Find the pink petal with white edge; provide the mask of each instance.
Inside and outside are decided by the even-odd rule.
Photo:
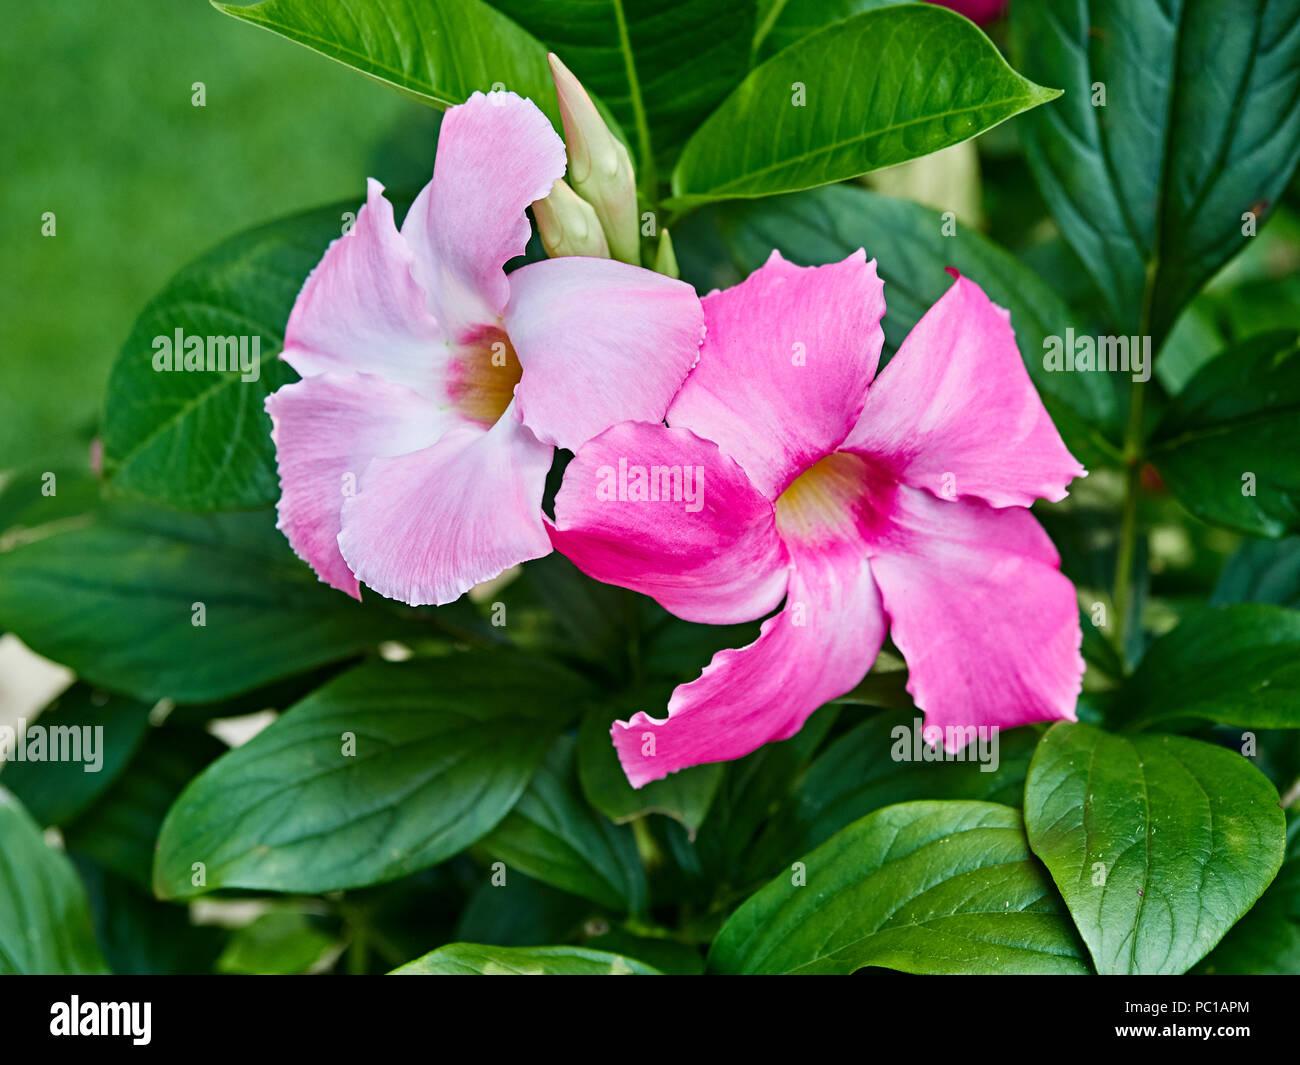
[[[369,179],[367,200],[349,233],[335,240],[305,283],[288,320],[282,357],[305,377],[332,371],[373,373],[432,398],[441,395],[438,382],[446,351],[442,330],[426,307],[425,295],[411,275],[412,252],[395,228],[393,210],[379,182]]]
[[[372,462],[364,474],[360,494],[345,501],[338,544],[343,556],[359,580],[385,596],[413,605],[450,603],[476,584],[497,576],[510,566],[550,553],[551,546],[542,521],[541,499],[553,452],[518,421],[512,404],[490,430],[468,424],[453,429],[425,449]]]
[[[792,737],[816,709],[855,687],[871,666],[885,637],[885,618],[868,561],[858,546],[842,543],[823,550],[796,550],[786,606],[782,612],[764,622],[758,640],[744,648],[719,651],[697,680],[677,687],[669,702],[667,719],[658,720],[640,711],[627,722],[615,722],[610,733],[631,786],[639,788],[670,773],[697,764],[741,758],[765,743]]]
[[[540,439],[572,450],[615,423],[627,420],[660,421],[697,357],[704,329],[703,310],[693,288],[679,280],[613,260],[566,256],[521,267],[509,276],[510,300],[505,312],[506,328],[524,372],[515,392],[524,421]]]
[[[977,500],[941,501],[925,491],[900,485],[889,524],[873,551],[872,568],[891,622],[891,637],[909,664],[908,690],[926,715],[925,727],[945,729],[944,744],[950,750],[960,749],[972,737],[947,734],[949,726],[995,726],[1006,728],[1039,721],[1073,720],[1084,667],[1077,600],[1072,583],[1058,571],[1058,556],[1046,534],[1025,508],[997,509]]]
[[[508,260],[523,253],[531,231],[524,209],[546,196],[565,171],[565,146],[536,104],[511,92],[496,91],[487,96],[476,91],[466,103],[449,108],[442,119],[433,177],[413,203],[400,231],[416,255],[415,276],[428,293],[429,308],[455,342],[477,327],[497,323],[510,295],[503,267]]]
[[[926,488],[945,499],[973,496],[997,507],[1031,504],[1036,497],[1056,501],[1065,497],[1068,482],[1086,472],[1065,447],[1033,385],[1016,346],[1008,312],[994,305],[976,283],[960,277],[914,327],[871,389],[859,421],[844,447],[872,456],[903,483]]]
[[[773,500],[800,472],[838,447],[858,420],[884,344],[880,322],[885,310],[883,284],[861,249],[837,264],[806,268],[791,265],[774,252],[767,263],[738,285],[703,298],[706,334],[699,361],[669,409],[666,421],[714,441],[741,465],[762,492]]]
[[[373,458],[423,449],[437,437],[435,410],[431,401],[404,387],[373,375],[325,373],[283,386],[267,398],[265,406],[271,418],[281,490],[277,523],[296,552],[327,584],[360,599],[358,581],[340,553],[337,539],[341,526],[340,515],[345,499],[361,485],[364,472]]]
[[[627,422],[613,427],[582,447],[568,466],[556,502],[556,526],[550,530],[552,543],[584,572],[598,580],[649,595],[674,614],[691,621],[718,624],[743,622],[761,617],[777,606],[786,590],[788,558],[775,529],[773,506],[754,488],[734,461],[721,454],[716,445],[686,431],[653,424]]]

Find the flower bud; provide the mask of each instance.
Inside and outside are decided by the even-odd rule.
[[[668,228],[664,228],[661,232],[660,240],[656,253],[654,265],[654,271],[676,279],[680,278],[680,274],[673,246]]]
[[[593,207],[602,227],[612,256],[624,262],[640,265],[637,200],[633,168],[626,148],[611,132],[581,84],[553,53],[548,56],[556,87],[568,155],[568,179],[577,194]]]
[[[550,194],[533,204],[533,211],[542,243],[549,257],[553,258],[576,255],[609,258],[609,248],[600,223],[592,206],[580,197],[562,179],[556,181]]]

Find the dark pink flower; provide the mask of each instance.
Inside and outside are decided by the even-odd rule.
[[[676,688],[662,721],[640,712],[611,730],[623,767],[636,788],[690,765],[739,758],[767,742],[791,737],[815,709],[857,686],[876,658],[888,629],[910,668],[908,691],[953,747],[951,726],[1002,726],[1073,717],[1083,669],[1076,595],[1047,536],[1026,508],[1036,497],[1059,501],[1082,468],[1062,443],[1025,370],[1005,311],[993,305],[977,285],[960,277],[920,321],[873,385],[882,346],[883,285],[861,250],[839,264],[803,269],[774,256],[740,285],[704,298],[706,334],[700,360],[667,412],[667,424],[617,424],[579,449],[558,494],[552,540],[590,576],[651,595],[667,609],[693,622],[729,623],[758,618],[785,602],[750,646],[718,653],[699,678]]]

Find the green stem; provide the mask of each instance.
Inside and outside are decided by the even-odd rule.
[[[616,17],[620,47],[624,58],[625,72],[629,88],[629,96],[635,119],[638,143],[638,183],[641,187],[642,196],[649,202],[652,211],[658,212],[658,180],[649,128],[632,49],[622,0],[613,0],[612,4]]]
[[[1124,441],[1123,460],[1126,465],[1125,493],[1122,507],[1113,596],[1113,607],[1116,616],[1115,631],[1115,642],[1122,661],[1126,661],[1125,648],[1129,617],[1132,601],[1132,577],[1138,530],[1138,506],[1141,489],[1140,481],[1142,462],[1144,389],[1139,381],[1131,384],[1129,418]]]

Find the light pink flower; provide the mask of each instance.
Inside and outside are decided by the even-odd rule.
[[[474,95],[443,118],[433,178],[415,200],[399,233],[391,205],[374,179],[351,232],[335,241],[308,279],[289,317],[282,356],[304,377],[268,397],[280,476],[279,527],[323,581],[358,598],[360,582],[407,604],[447,603],[475,584],[551,550],[540,507],[555,444],[571,449],[622,419],[660,419],[698,354],[703,312],[690,286],[643,269],[606,259],[569,257],[538,262],[505,274],[504,264],[524,251],[530,230],[524,209],[547,195],[565,170],[564,144],[533,102],[502,92]]]
[[[741,757],[764,743],[793,736],[813,711],[857,685],[875,660],[888,628],[910,667],[908,689],[926,716],[926,733],[951,726],[1018,724],[1073,716],[1083,668],[1076,597],[1050,541],[1026,508],[1035,498],[1062,499],[1069,480],[1084,473],[1053,427],[1019,357],[1008,316],[971,281],[959,278],[916,326],[876,381],[885,303],[875,265],[860,251],[837,264],[803,269],[774,256],[740,285],[704,298],[706,334],[701,356],[667,413],[668,427],[634,421],[612,427],[577,451],[558,495],[552,539],[558,548],[590,576],[648,594],[679,616],[695,622],[732,623],[763,616],[785,599],[784,610],[765,621],[754,644],[718,653],[699,678],[676,688],[663,721],[640,712],[611,730],[624,770],[636,788],[686,766]]]

